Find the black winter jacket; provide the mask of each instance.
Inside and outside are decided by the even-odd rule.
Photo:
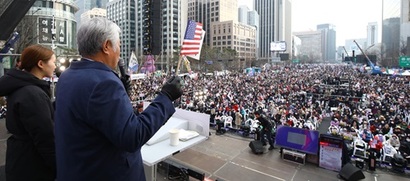
[[[30,73],[15,69],[7,71],[7,74],[0,78],[0,96],[6,96],[7,105],[6,124],[7,130],[12,134],[7,140],[6,163],[6,181],[20,180],[43,181],[53,180],[56,178],[55,147],[54,136],[53,109],[50,97],[50,87],[49,82],[39,79]]]

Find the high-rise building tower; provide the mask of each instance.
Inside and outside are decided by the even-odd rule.
[[[178,55],[174,53],[181,46],[188,20],[187,17],[187,6],[188,2],[185,0],[170,0],[166,1],[160,0],[144,0],[140,1],[137,1],[137,6],[136,8],[137,12],[136,17],[137,25],[136,36],[137,48],[136,53],[137,57],[143,58],[143,55],[156,55],[156,62],[155,62],[157,70],[164,70],[168,72],[176,65],[174,61]]]
[[[369,24],[368,22],[367,29],[367,45],[370,46],[374,45],[378,43],[378,27],[377,22],[370,22]]]
[[[302,62],[320,62],[323,60],[323,56],[322,49],[323,45],[322,44],[324,43],[322,33],[322,32],[318,30],[316,31],[312,31],[294,32],[294,34],[299,40],[300,38],[300,45],[295,47],[299,48],[298,49],[297,55]]]
[[[271,42],[282,41],[286,42],[287,47],[285,52],[292,56],[292,52],[291,16],[291,4],[290,0],[279,0],[275,1],[269,0],[254,0],[254,4],[255,10],[259,15],[259,23],[260,27],[258,31],[259,31],[259,49],[258,53],[261,60],[270,60],[274,54],[270,50],[270,46]]]
[[[120,57],[124,59],[124,61],[128,62],[131,55],[132,51],[136,49],[135,36],[136,32],[135,11],[135,0],[115,0],[107,3],[107,18],[117,24],[121,29],[120,39],[121,43],[120,48],[121,48]]]
[[[400,14],[401,12],[400,18],[401,16],[400,33],[400,39],[403,43],[403,46],[406,46],[406,50],[401,53],[404,53],[404,55],[409,56],[410,56],[410,1],[408,0],[404,0],[406,1],[401,1],[401,9]]]
[[[78,8],[78,10],[75,15],[75,19],[77,22],[78,28],[81,23],[81,16],[83,13],[88,11],[94,8],[101,8],[106,9],[107,2],[110,0],[76,0],[75,3]]]
[[[210,34],[211,38],[211,47],[216,48],[220,50],[226,49],[235,50],[238,57],[241,61],[253,61],[256,56],[256,46],[255,42],[256,36],[256,28],[247,24],[239,23],[233,20],[230,21],[216,22],[211,23],[211,30]]]
[[[214,22],[232,21],[238,22],[238,4],[237,0],[188,0],[188,19],[194,20],[203,24],[203,28],[206,32],[205,38],[204,40],[204,44],[211,46],[210,34],[211,30],[211,23]]]
[[[203,25],[203,30],[207,31],[206,32],[206,35],[205,35],[203,44],[209,46],[210,42],[210,35],[209,37],[211,18],[211,12],[210,14],[211,10],[213,14],[214,16],[216,14],[215,9],[215,4],[219,4],[219,2],[212,2],[211,4],[210,0],[188,0],[188,14],[187,19],[193,20],[197,22],[201,22]],[[215,17],[211,20],[215,21]],[[213,5],[212,10],[211,8]]]
[[[260,55],[259,53],[259,49],[260,43],[259,44],[260,39],[259,28],[260,30],[259,19],[259,14],[254,10],[252,10],[248,12],[248,25],[253,26],[256,28],[256,34],[255,41],[256,51],[255,58],[258,59],[259,59]]]
[[[245,8],[242,15],[238,15],[238,4],[237,0],[189,0],[188,7],[188,19],[190,19],[203,23],[203,27],[206,32],[204,43],[212,48],[216,48],[222,51],[226,50],[227,51],[234,50],[236,58],[242,60],[241,64],[245,61],[251,61],[255,59],[256,49],[255,41],[256,35],[256,27],[247,24],[248,18],[247,13],[247,9]],[[241,16],[241,20],[243,23],[238,22],[238,16]],[[224,61],[226,60],[218,56],[218,60]],[[232,61],[233,57],[230,57],[227,61]]]
[[[142,11],[137,11],[142,13],[137,15],[138,19],[141,17],[142,24],[141,29],[143,41],[142,42],[142,51],[143,55],[159,55],[161,51],[162,39],[162,33],[161,27],[162,29],[161,22],[162,22],[161,15],[162,11],[161,10],[164,2],[157,0],[146,0],[142,1],[139,1],[143,3],[137,5],[141,5]]]
[[[323,61],[327,62],[330,61],[335,61],[336,59],[336,33],[335,26],[331,24],[319,24],[321,25],[317,25],[317,30],[322,32],[322,38],[323,36],[322,43],[322,51],[321,49]]]
[[[247,20],[248,20],[247,24],[253,26],[257,27],[258,30],[259,24],[259,15],[256,11],[252,10],[248,12],[248,16]]]
[[[84,22],[92,18],[97,17],[106,17],[106,9],[100,8],[94,8],[85,12],[81,15],[81,21]]]
[[[393,60],[398,60],[401,52],[400,53],[402,47],[400,47],[400,17],[391,17],[393,18],[384,19],[383,22],[383,30],[382,34],[383,46],[384,51],[382,61],[382,65],[387,66],[391,66],[396,65],[398,64],[392,64]]]
[[[238,22],[246,24],[248,24],[248,13],[250,10],[247,6],[243,5],[241,6],[239,6],[238,11]]]
[[[256,53],[258,53],[259,45],[259,23],[259,16],[257,12],[253,10],[250,10],[247,6],[243,5],[238,8],[238,22],[252,26],[256,28],[255,45],[256,51],[255,55],[256,57],[254,58],[258,59],[259,55]]]

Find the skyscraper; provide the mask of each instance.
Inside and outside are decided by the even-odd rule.
[[[121,47],[120,57],[124,59],[124,61],[128,62],[132,52],[136,47],[135,36],[136,32],[135,11],[135,0],[115,0],[107,3],[107,18],[112,21],[116,23],[121,29],[120,39],[121,39]]]
[[[408,0],[406,1],[402,1],[401,4],[401,14],[400,35],[400,39],[407,48],[406,47],[406,51],[402,52],[403,53],[408,56],[410,55],[410,1]]]
[[[256,53],[256,46],[255,42],[256,34],[256,29],[255,27],[232,20],[228,21],[215,22],[211,23],[211,30],[210,34],[211,40],[211,47],[216,48],[220,50],[227,49],[231,50],[235,50],[237,57],[243,61],[247,61],[249,62],[254,60]]]
[[[188,0],[188,19],[194,20],[203,24],[203,28],[206,32],[205,38],[204,40],[204,44],[211,46],[210,34],[212,30],[211,29],[211,24],[214,22],[232,21],[238,22],[238,13],[237,4],[238,4],[237,0]]]
[[[321,49],[323,61],[327,62],[330,61],[335,61],[336,59],[336,33],[335,26],[331,24],[319,24],[321,25],[317,25],[317,30],[320,31],[321,31],[322,35],[322,51]]]
[[[238,22],[238,4],[237,0],[189,0],[188,7],[188,18],[202,23],[203,27],[206,32],[204,43],[209,46],[225,52],[231,51],[231,53],[235,52],[235,55],[228,58],[222,58],[218,56],[217,60],[224,61],[232,61],[234,58],[243,62],[254,60],[256,49],[255,41],[256,35],[256,27],[247,24],[247,16],[244,9],[243,15],[240,15],[242,23]]]
[[[215,12],[214,12],[216,8],[214,7],[211,9],[211,5],[214,6],[219,2],[213,2],[211,3],[210,0],[188,0],[188,16],[187,18],[191,20],[195,20],[197,22],[201,22],[203,25],[203,30],[205,30],[206,34],[204,38],[204,45],[209,45],[210,43],[210,35],[209,37],[211,18],[211,11],[215,16]],[[214,21],[215,19],[216,18],[211,19]]]
[[[369,24],[368,22],[367,29],[367,46],[371,46],[377,44],[378,42],[378,27],[377,22],[370,22]]]
[[[402,46],[401,48],[400,41],[400,17],[391,17],[393,18],[384,19],[383,22],[383,29],[382,36],[384,52],[382,60],[382,64],[385,66],[394,66],[398,64],[392,62],[398,60],[401,52]]]
[[[106,15],[106,9],[100,8],[93,8],[93,9],[86,11],[81,15],[81,21],[84,22],[92,18],[97,17],[104,17],[105,19]]]
[[[238,8],[238,22],[249,25],[255,27],[256,31],[255,42],[256,53],[255,54],[257,60],[259,56],[258,54],[259,44],[259,39],[259,17],[258,13],[254,10],[251,10],[246,6],[243,5]]]
[[[260,30],[259,14],[254,10],[252,10],[248,12],[248,25],[253,26],[256,28],[256,39],[255,37],[256,52],[255,57],[256,55],[256,59],[259,59],[260,55],[259,53],[260,43],[259,44],[260,39],[259,28]]]
[[[173,64],[174,54],[173,52],[179,48],[182,44],[183,37],[185,36],[185,32],[187,25],[188,20],[187,17],[187,12],[188,2],[185,0],[168,0],[163,2],[161,10],[162,12],[161,22],[162,32],[162,48],[161,65],[165,64],[168,68],[166,69],[169,70]]]
[[[259,23],[260,27],[258,31],[260,36],[259,39],[259,49],[258,53],[261,60],[270,60],[273,55],[270,50],[270,43],[278,41],[285,41],[287,45],[286,53],[292,54],[292,50],[291,17],[291,4],[290,0],[279,0],[275,1],[271,0],[254,0],[254,4],[255,10],[259,15]]]
[[[174,66],[174,52],[182,45],[182,41],[184,36],[187,23],[187,0],[170,0],[166,1],[160,0],[143,0],[137,2],[136,12],[137,10],[136,19],[137,23],[136,38],[137,48],[136,52],[137,58],[147,54],[146,49],[148,44],[150,45],[152,55],[160,55],[156,61],[156,68],[168,71]],[[147,6],[151,3],[150,7]]]
[[[105,9],[106,7],[106,5],[109,0],[76,0],[75,3],[78,8],[78,10],[75,15],[75,19],[77,23],[78,27],[77,25],[78,28],[81,23],[81,15],[85,12],[94,8],[101,8]]]
[[[241,6],[239,6],[238,11],[238,22],[246,24],[248,24],[248,12],[250,11],[248,7],[243,5]]]
[[[323,60],[322,48],[323,46],[322,44],[324,43],[321,31],[318,30],[316,31],[293,32],[295,36],[300,39],[301,44],[296,47],[299,49],[297,53],[298,58],[303,62],[318,62]]]

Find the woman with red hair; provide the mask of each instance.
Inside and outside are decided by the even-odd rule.
[[[56,177],[56,172],[55,151],[53,114],[54,110],[51,101],[51,95],[50,84],[46,81],[42,79],[46,77],[50,78],[54,75],[56,57],[51,49],[45,47],[40,45],[31,45],[23,50],[18,68],[8,71],[6,75],[0,78],[0,96],[7,96],[7,110],[6,125],[7,129],[11,134],[7,141],[6,162],[6,180],[11,181],[15,180],[48,181],[54,181]]]

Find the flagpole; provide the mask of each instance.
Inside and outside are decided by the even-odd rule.
[[[189,74],[193,73],[191,71],[190,63],[186,56],[183,57],[184,61],[183,59],[184,63],[184,64]]]
[[[200,59],[199,55],[200,53],[204,35],[205,32],[202,28],[202,24],[196,22],[192,20],[189,20],[187,26],[187,27],[182,45],[180,54],[176,71],[177,76],[179,74],[182,58],[184,58],[184,62],[186,66],[190,62],[186,59],[186,55],[193,57],[193,58],[198,60]],[[189,69],[188,66],[187,69]]]
[[[180,54],[179,58],[176,71],[176,75],[178,75],[179,74],[180,66],[182,59],[183,54],[182,57]]]

